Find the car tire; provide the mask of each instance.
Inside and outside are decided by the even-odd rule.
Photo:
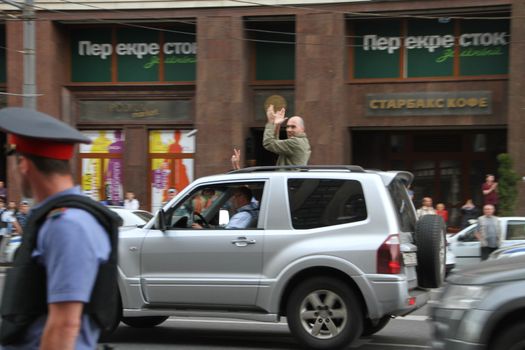
[[[525,323],[521,322],[501,331],[494,341],[490,345],[488,348],[490,350],[521,350],[525,348]]]
[[[168,316],[148,316],[146,317],[123,317],[121,321],[127,325],[136,328],[150,328],[159,325],[168,319]]]
[[[437,215],[424,215],[416,222],[415,239],[418,250],[417,255],[417,259],[418,263],[417,268],[418,286],[426,288],[436,288],[442,285],[445,277],[446,267],[446,254],[445,225],[443,219]]]
[[[325,277],[310,278],[297,286],[289,296],[286,310],[288,323],[291,332],[300,343],[307,348],[321,350],[346,348],[362,334],[363,326],[363,313],[362,308],[354,292],[348,285],[337,279]]]
[[[371,319],[366,319],[364,323],[364,327],[363,329],[362,336],[369,336],[374,334],[382,330],[389,322],[392,318],[390,315],[386,315],[384,316],[374,323]]]

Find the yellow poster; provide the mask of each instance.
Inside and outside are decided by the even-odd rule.
[[[100,189],[101,165],[101,159],[94,159],[88,158],[86,159],[82,159],[82,188],[84,192],[89,196],[95,200],[100,200]]]

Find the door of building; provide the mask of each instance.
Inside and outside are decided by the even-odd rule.
[[[433,198],[433,204],[444,203],[449,213],[449,226],[459,226],[461,218],[460,209],[467,199],[472,199],[476,205],[481,206],[482,202],[481,186],[487,173],[497,173],[497,155],[506,151],[506,130],[499,130],[439,130],[435,131],[417,130],[397,130],[393,131],[375,130],[352,130],[352,163],[368,168],[387,170],[408,170],[416,176],[412,186],[414,194],[414,204],[419,208],[422,198],[428,196]]]

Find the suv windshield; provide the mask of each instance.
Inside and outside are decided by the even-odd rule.
[[[402,232],[413,232],[415,228],[416,217],[412,202],[410,198],[405,184],[403,180],[395,178],[389,185],[388,189],[393,201],[401,228]]]

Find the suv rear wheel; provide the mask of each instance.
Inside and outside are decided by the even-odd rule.
[[[436,288],[441,286],[445,278],[446,264],[445,224],[442,218],[437,215],[424,215],[416,222],[415,237],[416,244],[418,248],[417,257],[418,262],[417,271],[418,282],[419,286],[427,288]]]
[[[289,296],[287,307],[287,317],[289,328],[298,341],[310,349],[339,349],[347,346],[362,334],[363,326],[363,314],[362,309],[355,294],[351,288],[341,281],[334,278],[319,277],[310,279],[297,286]]]
[[[374,334],[382,330],[389,322],[392,318],[392,316],[388,315],[386,315],[381,318],[375,322],[369,319],[366,319],[364,323],[364,328],[362,334],[362,336],[369,336]]]

